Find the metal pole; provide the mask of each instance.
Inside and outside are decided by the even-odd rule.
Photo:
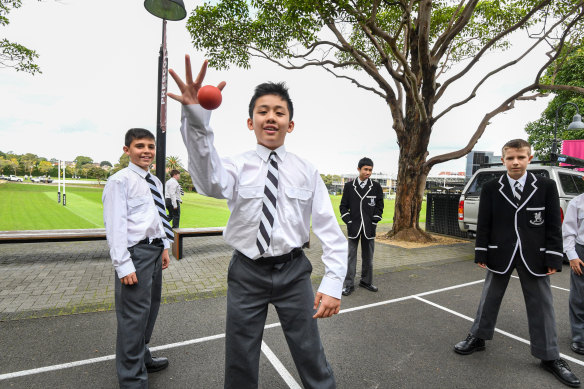
[[[61,162],[59,159],[58,164],[58,173],[57,177],[58,181],[58,203],[60,203],[61,199],[61,191],[60,186],[61,188],[60,181],[60,174],[61,166]]]
[[[156,175],[162,183],[164,189],[165,175],[166,145],[166,89],[168,69],[167,64],[166,35],[166,20],[163,20],[162,37],[162,42],[159,54],[158,79],[158,83],[157,98],[156,102],[157,106],[157,122],[156,145]]]
[[[65,167],[66,169],[65,163],[62,164],[63,170],[63,188],[62,205],[65,206],[66,206],[66,193],[65,186],[66,176],[66,172]]]

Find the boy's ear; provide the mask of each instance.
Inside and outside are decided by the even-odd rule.
[[[129,149],[128,147],[124,145],[123,148],[124,153],[128,155],[129,155]]]
[[[253,120],[250,118],[248,118],[247,121],[247,125],[249,130],[253,131]]]
[[[294,121],[290,121],[288,127],[287,133],[291,133],[294,129]]]
[[[528,161],[529,164],[532,160],[534,156],[535,155],[530,155]]]

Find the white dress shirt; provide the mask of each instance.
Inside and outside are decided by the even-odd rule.
[[[249,258],[256,259],[261,256],[255,242],[259,228],[270,149],[258,144],[255,150],[245,152],[232,158],[220,158],[213,145],[214,134],[209,125],[211,113],[198,105],[183,106],[181,131],[189,156],[189,171],[196,189],[200,194],[221,199],[227,199],[231,214],[224,232],[224,239],[231,246]],[[278,167],[278,190],[276,212],[270,244],[263,256],[269,257],[285,254],[309,241],[310,222],[312,216],[312,230],[322,243],[323,251],[322,260],[325,266],[325,273],[318,292],[340,299],[347,268],[347,241],[339,227],[326,188],[316,168],[306,161],[287,151],[282,146],[275,150]]]
[[[181,202],[181,192],[180,185],[177,180],[173,176],[165,183],[165,198],[170,199],[172,204],[173,208],[177,208],[177,202]]]
[[[104,211],[103,212],[107,241],[110,248],[110,255],[119,279],[136,271],[130,256],[128,249],[147,237],[151,239],[163,238],[164,248],[168,249],[170,245],[164,231],[161,219],[151,194],[149,186],[144,177],[149,173],[131,162],[128,167],[119,171],[108,179],[103,192],[102,199]],[[160,193],[162,193],[162,185],[157,177],[151,174],[151,178],[155,183]]]
[[[368,179],[366,179],[363,181],[361,181],[359,177],[357,177],[358,183],[359,181],[359,185],[362,189],[364,188],[366,184]]]
[[[527,172],[523,172],[525,173],[517,180],[516,180],[512,178],[507,174],[507,177],[513,192],[515,195],[515,183],[518,182],[520,183],[520,188],[523,192],[523,190],[525,186],[527,176]]]
[[[570,201],[568,205],[562,226],[562,230],[564,251],[570,261],[579,257],[575,249],[575,244],[584,245],[584,194],[581,194]],[[579,259],[584,260],[584,257]]]

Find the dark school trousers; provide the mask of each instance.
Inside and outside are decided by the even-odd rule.
[[[538,277],[530,273],[517,254],[510,270],[505,274],[498,274],[488,270],[475,320],[469,333],[479,338],[488,340],[492,339],[500,306],[514,267],[517,271],[520,281],[526,307],[531,346],[531,353],[534,357],[544,360],[554,360],[559,358],[559,352],[552,293],[551,290],[549,276]]]
[[[166,207],[167,211],[168,209],[168,216],[170,221],[172,221],[172,228],[179,228],[180,218],[180,203],[181,202],[177,201],[177,209],[174,209],[171,199],[167,198],[165,199]]]
[[[361,255],[362,259],[361,276],[361,280],[363,283],[372,284],[373,262],[375,239],[367,239],[362,231],[357,238],[354,239],[348,238],[348,265],[346,277],[344,283],[344,287],[354,287],[354,281],[356,273],[357,259],[357,250],[360,239],[361,242]]]
[[[133,285],[122,285],[116,274],[115,289],[115,302],[117,322],[116,366],[120,388],[148,388],[148,377],[145,365],[151,363],[152,359],[147,345],[151,337],[159,309],[161,298],[162,280],[161,256],[163,249],[163,244],[149,244],[139,243],[129,249],[136,272],[138,283]]]
[[[226,335],[225,346],[225,389],[254,389],[258,387],[259,360],[263,334],[269,302],[275,306],[284,334],[304,388],[332,389],[336,387],[334,376],[331,368],[326,359],[318,330],[317,319],[313,319],[314,295],[310,278],[312,265],[303,253],[296,258],[284,263],[258,263],[235,251],[229,266],[228,275]]]
[[[569,314],[572,337],[572,342],[584,343],[584,275],[580,276],[576,275],[571,269],[570,282],[569,305]],[[575,249],[580,259],[584,261],[584,245],[576,244]]]

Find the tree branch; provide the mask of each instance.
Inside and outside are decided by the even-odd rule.
[[[486,114],[480,123],[475,132],[465,147],[456,151],[436,156],[425,162],[424,166],[430,168],[436,164],[463,157],[471,151],[482,135],[489,124],[491,119],[497,115],[512,109],[515,107],[514,102],[517,100],[532,100],[546,95],[541,93],[526,97],[522,96],[529,91],[541,89],[548,90],[565,90],[584,94],[584,88],[567,85],[550,85],[533,83],[514,94],[492,111]]]
[[[434,123],[453,109],[466,103],[476,97],[476,93],[486,80],[505,69],[518,63],[543,41],[544,41],[559,24],[563,23],[563,20],[559,20],[545,35],[537,39],[538,40],[516,59],[508,62],[498,68],[493,70],[485,75],[476,85],[471,92],[466,98],[451,105],[433,119]],[[538,73],[537,81],[539,80],[539,76],[554,58],[552,58],[542,67]],[[441,88],[441,92],[445,89]]]
[[[449,86],[451,84],[462,77],[476,65],[486,51],[497,42],[501,39],[522,26],[538,11],[550,2],[552,0],[543,0],[539,5],[526,14],[522,19],[512,26],[501,32],[493,38],[478,52],[467,66],[460,72],[451,78],[447,80],[437,92],[435,97],[435,101],[439,100]],[[443,47],[448,46],[443,43]],[[441,58],[438,54],[436,58]]]

